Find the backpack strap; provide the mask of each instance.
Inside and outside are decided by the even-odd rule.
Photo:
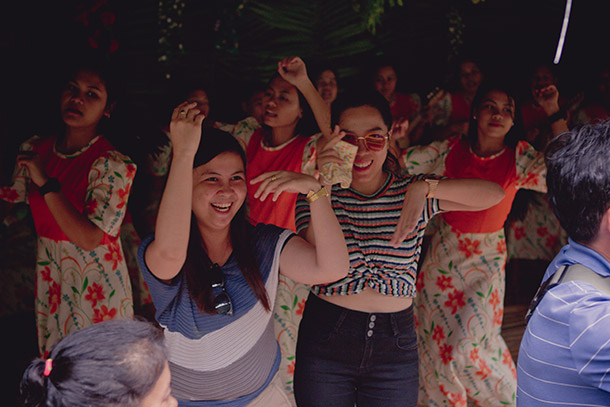
[[[610,277],[603,277],[589,268],[580,264],[575,264],[567,266],[562,266],[548,279],[539,287],[530,305],[525,318],[527,324],[536,308],[544,296],[549,290],[562,283],[570,281],[581,281],[592,285],[599,290],[610,295]]]

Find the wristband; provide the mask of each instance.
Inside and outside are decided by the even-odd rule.
[[[427,178],[423,180],[428,183],[429,186],[429,190],[426,196],[426,198],[433,198],[438,185],[439,181],[438,179],[431,179]]]
[[[551,124],[554,123],[559,120],[564,119],[562,120],[567,120],[567,112],[561,109],[560,110],[553,114],[549,116],[548,115],[548,119]]]
[[[307,194],[305,198],[308,203],[310,204],[312,203],[321,197],[325,197],[328,196],[328,192],[324,186],[322,186],[317,192],[311,191]]]
[[[45,184],[38,188],[38,190],[41,196],[43,196],[48,193],[51,192],[60,192],[61,188],[61,184],[59,182],[57,178],[49,178]]]

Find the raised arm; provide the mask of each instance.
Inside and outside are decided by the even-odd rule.
[[[309,242],[300,237],[294,237],[287,242],[280,256],[280,272],[295,281],[307,284],[319,284],[333,282],[345,277],[349,269],[349,259],[346,245],[342,230],[332,209],[329,199],[324,194],[325,190],[319,182],[311,176],[287,171],[277,171],[263,174],[251,181],[252,184],[261,183],[254,196],[257,200],[275,199],[283,192],[310,194],[309,202],[311,214],[310,231],[314,238]]]
[[[303,95],[307,101],[313,113],[320,130],[324,137],[329,139],[331,137],[330,112],[330,107],[323,99],[309,78],[307,74],[305,63],[298,57],[285,58],[278,62],[278,72],[284,80],[295,86]]]
[[[178,274],[185,262],[189,238],[192,204],[193,176],[193,166],[195,154],[198,148],[201,137],[201,126],[204,116],[196,107],[196,103],[188,103],[184,102],[174,109],[170,125],[170,137],[173,147],[173,154],[166,186],[161,199],[156,222],[155,237],[146,250],[145,257],[147,267],[158,278],[164,280],[170,280]]]
[[[535,101],[541,106],[549,119],[553,136],[555,137],[565,132],[569,131],[567,124],[567,113],[561,111],[559,104],[559,91],[555,85],[550,85],[542,89],[535,91],[534,96]]]
[[[393,246],[398,246],[414,229],[422,213],[427,199],[433,197],[439,199],[439,209],[446,211],[458,210],[463,211],[477,211],[489,208],[499,203],[504,197],[504,191],[497,183],[479,179],[442,179],[435,185],[422,180],[413,182],[407,189],[400,217],[394,234],[390,242]]]

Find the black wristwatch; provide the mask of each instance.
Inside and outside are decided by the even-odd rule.
[[[45,184],[41,186],[38,190],[41,196],[43,196],[48,193],[51,192],[60,192],[61,188],[61,184],[59,182],[57,178],[49,178]]]
[[[561,109],[560,110],[553,114],[549,116],[548,117],[549,123],[554,123],[559,120],[564,119],[562,120],[567,120],[567,114],[565,110]]]

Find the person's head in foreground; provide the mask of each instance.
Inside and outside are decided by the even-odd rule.
[[[131,320],[111,320],[94,325],[68,335],[55,345],[46,359],[40,358],[33,360],[24,373],[21,384],[21,394],[25,407],[176,407],[177,401],[170,393],[170,374],[162,331],[148,322]]]
[[[610,157],[610,120],[601,123],[588,125],[560,135],[549,143],[546,152],[548,199],[550,205],[562,226],[573,240],[588,246],[595,245],[595,241],[610,234]]]

